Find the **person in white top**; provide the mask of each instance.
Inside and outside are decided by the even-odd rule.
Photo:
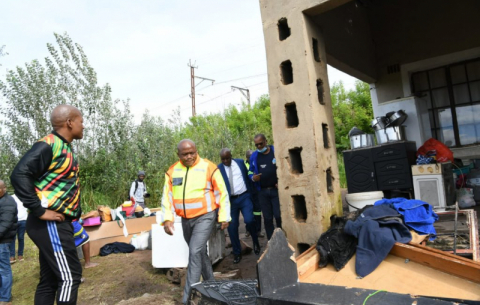
[[[234,257],[233,263],[236,264],[241,261],[241,247],[238,230],[239,224],[239,214],[242,213],[246,226],[252,238],[254,253],[260,255],[260,249],[253,211],[253,204],[251,198],[252,183],[248,176],[247,169],[242,159],[232,159],[231,151],[227,148],[223,148],[220,153],[222,163],[217,165],[224,179],[230,197],[231,209],[231,215],[232,219],[228,229],[229,234],[232,245]]]
[[[14,195],[12,196],[17,204],[18,216],[17,230],[17,234],[14,238],[10,245],[10,263],[12,264],[16,262],[16,238],[18,235],[18,261],[24,261],[23,255],[24,249],[24,238],[26,227],[26,220],[28,215],[27,210],[23,205],[23,203]]]
[[[145,177],[145,172],[143,171],[139,171],[137,177],[139,178],[132,182],[132,183],[129,194],[131,200],[142,207],[143,208],[145,208],[145,199],[143,198],[147,198],[150,196],[147,192],[147,190],[146,185],[144,181]]]

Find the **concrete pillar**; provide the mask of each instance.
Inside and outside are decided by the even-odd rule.
[[[304,11],[313,9],[317,12],[323,7],[331,8],[333,3],[344,4],[345,0],[335,1],[307,0],[301,1],[279,0],[260,0],[266,48],[274,143],[279,181],[279,190],[283,227],[287,233],[288,242],[295,247],[298,254],[317,242],[321,233],[327,230],[330,224],[329,219],[332,214],[341,215],[342,209],[334,134],[333,120],[327,71],[325,47],[320,29]]]

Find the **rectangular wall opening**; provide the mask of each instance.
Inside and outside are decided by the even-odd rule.
[[[331,168],[328,168],[326,172],[326,176],[327,190],[329,193],[333,193],[334,192],[333,187],[333,180]]]
[[[325,105],[324,100],[324,94],[323,81],[321,79],[317,79],[316,83],[318,99],[320,104]]]
[[[294,174],[299,174],[303,173],[303,165],[301,155],[302,147],[298,148],[298,147],[289,150],[289,156],[291,168],[291,172]]]
[[[305,197],[302,195],[293,195],[292,197],[294,212],[294,216],[297,221],[303,223],[305,223],[307,219],[307,211]]]
[[[294,128],[298,126],[300,124],[299,123],[296,106],[295,102],[293,102],[291,103],[285,104],[285,108],[286,120],[287,128]]]
[[[329,148],[329,144],[328,131],[328,125],[323,123],[322,124],[322,128],[323,140],[324,148]]]
[[[297,246],[297,248],[299,252],[299,254],[301,254],[306,251],[311,247],[309,244],[303,243],[298,243]]]
[[[289,60],[282,62],[280,66],[281,72],[281,76],[282,82],[285,86],[286,85],[293,83],[293,69],[292,64],[290,60]]]
[[[277,24],[278,28],[279,36],[280,41],[282,41],[289,37],[291,35],[291,31],[288,25],[288,23],[287,18],[280,18]]]
[[[318,44],[318,40],[314,38],[312,38],[313,53],[315,61],[318,62],[322,61],[320,59]]]

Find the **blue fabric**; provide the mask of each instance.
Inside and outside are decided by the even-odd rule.
[[[259,182],[253,182],[252,180],[253,175],[255,174],[255,175],[259,173],[258,170],[257,162],[258,156],[258,152],[256,149],[252,154],[249,161],[250,166],[248,170],[249,174],[249,178],[254,184],[255,188],[258,190],[262,189]],[[274,153],[274,146],[271,145],[269,146],[273,153]]]
[[[243,160],[241,159],[232,159],[232,162],[236,162],[240,169],[241,170],[243,179],[249,193],[250,193],[254,190],[252,190],[253,187],[251,179],[248,178],[248,174],[246,166]],[[230,185],[227,173],[226,174],[225,164],[221,163],[217,165],[219,169],[225,182],[229,196],[231,195]]]
[[[411,234],[408,228],[402,222],[399,213],[394,209],[386,205],[380,205],[366,209],[363,213],[359,215],[355,221],[347,221],[344,232],[358,238],[355,269],[357,274],[362,277],[366,276],[376,269],[380,263],[384,260],[396,242],[407,243],[411,240]]]
[[[228,231],[232,245],[233,251],[235,255],[241,254],[241,247],[238,230],[239,224],[239,216],[240,212],[242,213],[247,229],[250,233],[252,238],[253,243],[258,243],[258,238],[255,224],[253,214],[253,206],[250,195],[248,193],[244,193],[238,197],[233,198],[231,201],[231,215],[232,219],[228,227]]]
[[[11,292],[13,280],[12,272],[10,262],[10,252],[9,243],[0,243],[0,302],[9,302],[11,297]]]
[[[375,206],[380,205],[388,205],[395,209],[404,216],[404,223],[410,228],[421,234],[431,234],[430,240],[434,240],[436,236],[436,231],[433,225],[438,219],[438,215],[433,211],[433,207],[429,204],[420,200],[410,200],[403,198],[395,198],[391,199],[383,199],[374,203]]]
[[[23,258],[24,246],[24,238],[26,227],[26,220],[22,220],[24,221],[18,221],[17,226],[17,233],[13,240],[10,244],[10,257],[14,258],[16,254],[16,236],[18,236],[18,256],[22,256]]]
[[[278,194],[278,189],[272,189],[261,189],[258,194],[258,200],[259,200],[264,220],[264,225],[268,240],[272,237],[274,229],[273,219],[275,218],[276,226],[278,228],[282,228],[282,223],[280,207],[279,199]]]

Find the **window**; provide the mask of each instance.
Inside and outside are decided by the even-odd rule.
[[[432,137],[437,139],[450,147],[459,147],[461,146],[480,143],[480,58],[476,59],[449,65],[425,71],[413,73],[411,78],[412,90],[416,96],[420,97],[425,101],[430,123],[430,130],[425,130],[427,137]]]

